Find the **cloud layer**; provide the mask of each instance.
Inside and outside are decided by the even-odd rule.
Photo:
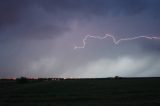
[[[125,37],[142,36],[156,36],[160,37],[159,26],[160,28],[160,15],[159,10],[160,0],[77,0],[79,1],[71,0],[31,0],[1,0],[0,5],[0,77],[17,77],[21,76],[36,77],[107,77],[119,75],[122,76],[159,76],[160,74],[158,65],[160,62],[159,52],[160,40],[153,40],[141,39],[128,42],[124,42],[117,46],[109,39],[102,40],[90,39],[87,42],[86,48],[77,50],[73,50],[74,45],[82,45],[82,39],[88,34],[93,35],[104,36],[106,33],[114,35],[117,39]]]

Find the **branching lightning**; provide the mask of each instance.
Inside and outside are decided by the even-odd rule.
[[[139,36],[127,38],[122,38],[117,40],[115,37],[115,36],[107,34],[106,33],[104,37],[98,36],[86,35],[83,40],[83,45],[81,46],[75,46],[74,49],[81,49],[85,48],[86,44],[86,40],[87,42],[88,38],[92,38],[102,40],[107,38],[111,38],[114,44],[116,45],[124,41],[128,41],[135,40],[141,38],[150,39],[151,40],[155,39],[156,40],[160,40],[160,37],[152,36]]]

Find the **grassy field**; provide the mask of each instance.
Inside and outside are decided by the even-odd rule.
[[[63,80],[39,81],[29,82],[24,84],[20,84],[15,81],[0,81],[0,106],[156,106],[160,105],[160,78],[123,78],[121,79],[83,79],[71,80],[73,79]]]

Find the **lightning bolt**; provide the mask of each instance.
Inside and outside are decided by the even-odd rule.
[[[152,36],[153,37],[147,36],[139,36],[127,38],[122,38],[117,40],[115,37],[115,36],[107,34],[106,33],[104,37],[98,36],[86,35],[83,40],[83,45],[81,46],[75,46],[74,49],[81,49],[85,48],[86,44],[86,40],[87,42],[88,38],[92,38],[102,40],[107,38],[111,38],[114,44],[116,45],[124,41],[128,41],[135,40],[140,38],[151,39],[149,40],[155,39],[156,40],[160,40],[160,37]]]

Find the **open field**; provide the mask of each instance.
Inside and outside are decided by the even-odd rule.
[[[0,82],[0,106],[55,106],[150,106],[154,105],[156,106],[160,105],[160,78],[133,78],[111,79],[107,78],[109,79],[73,79],[61,80],[39,81],[34,81],[22,84],[17,83],[16,81],[12,81],[2,80]]]

